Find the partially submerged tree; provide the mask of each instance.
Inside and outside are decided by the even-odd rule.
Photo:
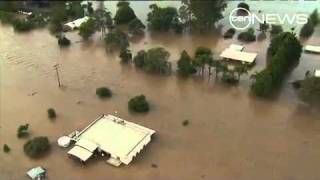
[[[17,130],[17,137],[20,138],[27,137],[29,134],[28,130],[29,126],[29,124],[24,124],[26,125],[20,125]]]
[[[134,62],[135,67],[140,68],[142,68],[144,65],[146,60],[147,52],[144,50],[140,50],[136,55],[133,60]]]
[[[236,31],[234,28],[230,28],[225,32],[223,37],[226,39],[230,38],[234,38],[233,37]]]
[[[28,141],[24,144],[24,150],[25,154],[31,158],[36,158],[41,156],[45,154],[50,149],[50,145],[49,141],[47,137],[36,137]]]
[[[52,119],[56,118],[57,115],[56,114],[55,110],[52,108],[50,108],[47,110],[48,118]]]
[[[168,7],[162,8],[164,7],[159,7],[155,4],[153,4],[148,7],[152,10],[148,14],[147,20],[148,22],[148,26],[151,30],[160,31],[168,31],[175,26],[178,20],[178,13],[176,8],[172,7]]]
[[[7,144],[4,144],[3,146],[3,150],[5,153],[9,153],[11,149],[10,148]]]
[[[22,32],[30,31],[31,30],[35,28],[35,26],[33,22],[26,19],[17,19],[13,21],[13,26],[15,31]]]
[[[238,40],[246,42],[252,42],[256,40],[256,36],[253,28],[249,28],[247,31],[243,32],[241,32],[238,36]]]
[[[303,27],[301,29],[300,33],[300,37],[307,38],[311,36],[314,32],[314,25],[311,19],[308,19],[307,23],[303,25]]]
[[[140,96],[136,96],[130,99],[128,103],[128,109],[133,112],[140,112],[138,113],[144,112],[148,112],[149,110],[149,104],[144,95],[138,95]]]
[[[106,45],[109,50],[115,49],[119,49],[126,48],[129,46],[129,43],[127,34],[126,34],[119,29],[118,28],[114,28],[116,29],[113,29],[106,35],[105,40]]]
[[[82,23],[79,28],[79,34],[84,40],[88,40],[90,36],[91,37],[94,34],[96,30],[94,20],[91,18],[90,17],[87,21]]]
[[[133,10],[129,5],[130,5],[129,2],[125,1],[119,1],[117,5],[118,8],[116,14],[114,18],[116,24],[124,24],[128,23],[134,19],[136,18],[136,16]]]
[[[299,95],[302,100],[313,105],[320,105],[320,78],[318,77],[307,77],[306,79],[301,82],[301,86],[299,90]]]
[[[129,64],[127,63],[131,62],[132,58],[132,54],[130,50],[126,48],[122,48],[120,51],[119,58],[120,56],[121,62],[121,63],[125,64]]]
[[[112,92],[109,88],[105,87],[100,87],[96,89],[96,95],[100,98],[108,98],[112,96]]]
[[[65,47],[70,45],[71,43],[69,39],[64,36],[60,36],[58,39],[58,43],[60,47]]]
[[[227,1],[225,0],[204,1],[202,0],[186,0],[182,2],[185,7],[186,5],[186,13],[188,18],[187,18],[190,22],[191,23],[186,23],[191,25],[191,29],[201,32],[205,32],[214,29],[215,27],[216,22],[223,18],[223,14],[222,13],[224,9],[225,9],[227,5]]]
[[[177,71],[179,75],[184,76],[188,76],[192,74],[196,73],[196,70],[193,64],[192,63],[192,59],[186,51],[185,50],[181,52],[180,58],[177,63],[178,69]]]
[[[131,20],[128,25],[128,30],[130,34],[135,35],[142,35],[144,33],[144,29],[146,28],[144,24],[139,20],[141,19],[136,18],[132,20]]]

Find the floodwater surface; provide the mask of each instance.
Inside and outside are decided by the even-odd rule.
[[[250,79],[248,75],[244,75],[238,86],[227,86],[211,77],[211,79],[196,76],[188,79],[180,79],[174,73],[169,76],[160,76],[147,74],[134,68],[133,66],[120,64],[118,55],[107,53],[103,45],[100,34],[96,33],[90,42],[82,42],[76,31],[65,34],[73,42],[69,48],[60,49],[55,38],[45,29],[22,34],[15,33],[11,27],[0,24],[0,145],[7,144],[12,148],[10,154],[0,153],[0,179],[9,180],[28,179],[25,174],[28,169],[40,165],[47,168],[49,179],[64,180],[101,180],[105,179],[124,180],[175,180],[179,179],[188,180],[200,179],[243,180],[320,180],[320,110],[309,107],[300,101],[289,82],[303,78],[305,71],[320,68],[320,55],[302,54],[299,66],[291,73],[278,96],[270,100],[256,99],[249,94]],[[101,160],[92,160],[84,165],[67,157],[67,149],[58,148],[56,141],[59,137],[75,130],[80,130],[101,114],[114,113],[116,110],[119,117],[149,127],[157,132],[153,140],[133,161],[129,166],[114,167]],[[196,47],[203,46],[212,48],[216,55],[236,40],[222,40],[217,34],[199,35],[176,35],[168,33],[147,33],[144,38],[131,41],[130,47],[135,55],[138,50],[161,46],[171,52],[170,61],[175,65],[181,51],[185,49],[192,54]],[[52,145],[51,151],[44,158],[30,159],[23,152],[23,143],[35,136],[48,136]],[[143,115],[128,113],[127,103],[130,98],[144,93],[151,104],[150,112]],[[269,37],[263,41],[259,41],[244,45],[247,51],[259,53],[256,65],[249,74],[264,68],[266,50],[270,42]],[[95,94],[95,89],[102,86],[108,86],[114,93],[112,98],[105,100],[98,99]],[[17,126],[30,123],[30,137],[26,139],[17,139],[16,134]],[[302,43],[307,44],[320,44],[320,27],[318,27],[313,37]],[[58,88],[55,72],[52,65],[60,64],[59,70],[63,87]],[[47,110],[50,106],[56,110],[58,117],[52,121],[47,118]],[[190,120],[189,126],[181,126],[184,120]],[[154,163],[158,167],[151,167]]]

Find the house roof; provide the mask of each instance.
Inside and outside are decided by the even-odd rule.
[[[27,174],[31,179],[34,179],[41,175],[45,173],[45,169],[43,169],[43,168],[39,166],[40,167],[36,167],[31,169],[27,172]]]
[[[85,162],[86,161],[93,155],[93,152],[90,151],[80,146],[76,146],[78,145],[74,146],[70,151],[69,149],[68,154],[72,155],[80,159]]]
[[[151,135],[155,133],[155,131],[151,129],[147,128],[131,122],[126,121],[117,117],[110,115],[103,115],[90,124],[90,125],[80,132],[79,136],[76,138],[78,142],[83,142],[83,138],[86,141],[90,141],[98,146],[98,148],[110,154],[112,157],[120,159],[124,164],[129,164],[134,156],[143,149],[144,146],[149,143],[151,139]]]
[[[227,49],[224,50],[220,55],[220,57],[229,59],[236,60],[248,63],[252,63],[254,62],[256,57],[257,57],[257,53],[253,53],[238,51],[227,48]]]

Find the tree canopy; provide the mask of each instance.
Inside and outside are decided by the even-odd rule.
[[[140,35],[144,33],[144,29],[146,28],[144,24],[142,23],[140,19],[136,18],[132,20],[131,20],[128,25],[128,30],[130,34],[136,35]]]
[[[196,70],[193,64],[192,63],[192,59],[189,55],[184,49],[181,53],[180,58],[177,63],[178,69],[178,71],[177,69],[179,75],[183,76],[187,76],[195,73],[196,71]]]
[[[167,31],[174,27],[178,20],[178,13],[176,8],[172,7],[159,7],[155,4],[153,4],[148,7],[152,10],[148,14],[147,20],[148,22],[148,26],[151,30],[162,31]]]
[[[79,28],[79,35],[85,40],[86,40],[91,36],[93,35],[96,30],[94,20],[91,18],[90,17],[87,21],[82,23]]]
[[[117,28],[115,28],[113,29],[107,33],[105,39],[104,39],[108,49],[118,49],[125,48],[129,46],[129,43],[127,34],[126,34],[119,29]]]
[[[117,5],[118,8],[114,18],[116,24],[124,24],[128,23],[134,19],[136,18],[136,16],[133,9],[128,5],[130,5],[129,2],[125,1],[119,1]]]
[[[183,3],[185,7],[186,11],[185,11],[189,18],[188,19],[192,22],[188,23],[191,24],[191,28],[196,30],[202,32],[208,31],[214,28],[215,28],[215,23],[219,21],[219,20],[223,18],[223,14],[222,13],[224,9],[225,9],[227,5],[227,1],[225,0],[204,1],[200,0],[187,0],[183,1]]]
[[[128,109],[133,112],[137,112],[141,113],[144,112],[148,112],[149,110],[149,104],[144,95],[138,95],[140,96],[136,96],[130,99],[128,103]]]
[[[50,149],[50,145],[49,141],[47,137],[36,137],[28,141],[24,144],[24,151],[26,155],[32,158],[36,158],[41,156],[45,154]]]

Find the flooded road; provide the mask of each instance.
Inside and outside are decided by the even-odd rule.
[[[303,77],[306,70],[320,68],[320,56],[303,53],[299,66],[291,73],[278,98],[270,100],[260,100],[250,96],[249,91],[250,79],[245,75],[238,86],[228,87],[218,81],[199,78],[180,79],[174,75],[168,76],[159,76],[147,74],[136,69],[132,66],[121,65],[117,54],[107,54],[98,32],[91,41],[86,43],[78,42],[82,39],[75,32],[67,33],[67,37],[71,39],[72,45],[65,49],[60,49],[55,38],[49,34],[47,30],[37,30],[24,34],[14,33],[11,27],[0,25],[0,145],[7,144],[12,148],[9,154],[0,153],[0,179],[11,180],[28,179],[24,173],[31,167],[40,165],[48,169],[49,179],[70,180],[100,180],[104,179],[125,180],[129,179],[138,180],[173,180],[216,179],[229,180],[233,179],[246,180],[315,180],[320,178],[320,113],[318,109],[311,109],[299,101],[289,82]],[[59,148],[56,143],[58,137],[83,128],[102,113],[114,113],[116,110],[121,118],[155,129],[157,133],[152,143],[128,166],[113,167],[98,160],[91,161],[85,166],[67,157],[67,150]],[[174,65],[183,49],[191,53],[200,45],[212,48],[216,55],[236,40],[224,40],[213,34],[204,37],[199,35],[146,34],[145,38],[131,42],[130,47],[135,54],[138,50],[162,46],[171,52],[170,60]],[[30,123],[30,137],[39,136],[48,136],[52,144],[52,149],[48,156],[40,159],[29,159],[23,152],[23,145],[27,139],[19,139],[15,136],[18,125]],[[151,104],[151,111],[145,115],[129,114],[127,107],[129,98],[144,93]],[[258,52],[257,64],[250,74],[265,67],[265,51],[269,44],[269,39],[244,45],[247,51]],[[99,100],[95,95],[95,88],[107,85],[115,95],[109,100]],[[60,73],[63,87],[58,89],[55,72],[52,66],[60,63]],[[303,43],[320,44],[320,29],[319,25],[313,37]],[[55,108],[58,116],[54,121],[48,120],[46,111],[50,107]],[[182,126],[182,121],[187,119],[191,122],[187,127]],[[158,168],[152,168],[150,164],[156,164]]]

